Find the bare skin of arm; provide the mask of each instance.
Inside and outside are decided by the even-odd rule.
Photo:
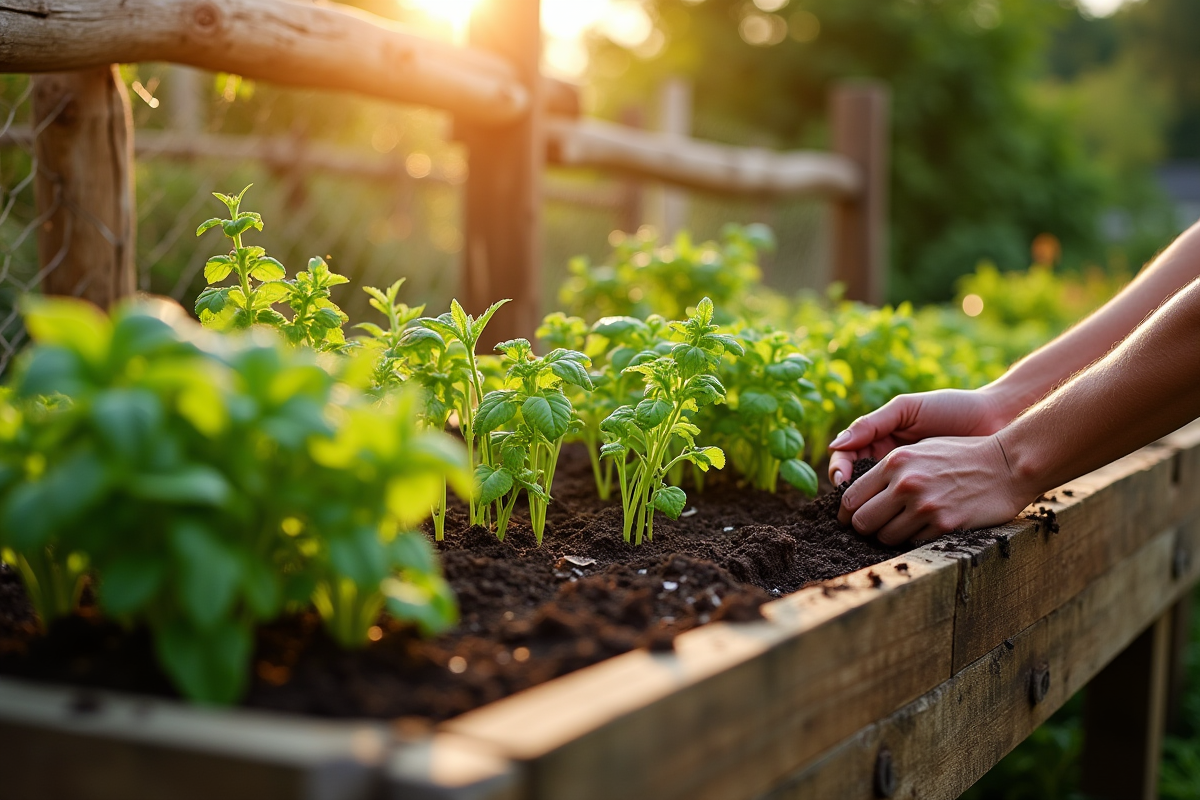
[[[876,533],[882,542],[895,545],[908,540],[923,541],[954,529],[987,527],[1010,521],[1037,495],[1110,462],[1177,429],[1200,415],[1200,279],[1196,279],[1170,299],[1109,354],[1071,379],[998,432],[987,436],[933,438],[893,451],[845,492],[838,519],[861,533]]]
[[[831,443],[830,477],[835,486],[850,476],[855,459],[866,457],[881,459],[896,448],[937,436],[987,436],[1000,430],[1022,412],[1072,376],[1110,351],[1166,300],[1200,274],[1200,223],[1182,235],[1113,300],[1046,346],[1017,363],[1001,378],[978,391],[946,390],[897,397],[878,410],[858,419]]]

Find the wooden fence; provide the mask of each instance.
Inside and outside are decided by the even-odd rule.
[[[444,110],[454,115],[456,136],[467,145],[471,166],[466,184],[462,297],[474,312],[502,296],[515,298],[494,323],[496,337],[530,336],[541,316],[541,214],[546,164],[597,168],[729,196],[817,196],[835,203],[833,278],[845,283],[850,298],[879,303],[883,299],[886,243],[889,95],[881,85],[863,82],[835,86],[830,105],[833,152],[781,152],[727,146],[580,117],[576,88],[540,75],[540,0],[482,0],[473,15],[468,48],[418,38],[390,21],[348,7],[281,0],[11,0],[0,7],[0,72],[34,73],[33,128],[6,132],[8,142],[32,141],[39,166],[36,187],[43,292],[81,295],[105,306],[133,290],[135,213],[132,172],[135,154],[154,151],[202,156],[231,143],[210,135],[183,139],[143,134],[134,142],[128,98],[113,64],[162,60],[284,85],[349,92]],[[387,164],[325,148],[305,148],[304,157],[312,163],[386,178]],[[285,140],[240,143],[263,162],[283,162],[297,154]]]

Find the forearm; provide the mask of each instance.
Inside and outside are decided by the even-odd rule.
[[[1200,415],[1200,279],[1195,279],[1145,321],[1116,348],[1041,401],[996,435],[1014,478],[1030,496],[1087,473],[1157,439]]]
[[[1200,274],[1200,223],[1182,235],[1118,295],[1082,322],[1013,366],[1005,375],[982,390],[994,398],[1010,419],[1042,398],[1073,375],[1097,361],[1126,337],[1167,299]]]

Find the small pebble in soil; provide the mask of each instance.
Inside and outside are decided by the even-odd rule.
[[[664,590],[664,591],[671,592],[676,590],[679,586],[678,582],[672,581],[663,581],[662,585]]]
[[[640,575],[646,575],[647,573],[647,569],[643,568],[644,569],[640,569],[636,572]]]
[[[383,636],[383,632],[381,626],[371,626],[368,630],[367,636],[370,641],[379,641]]]
[[[466,659],[460,656],[454,656],[449,659],[448,667],[451,672],[455,674],[461,674],[465,672],[467,668],[467,663]]]
[[[696,507],[692,507],[685,511],[680,514],[680,518],[685,518],[693,516],[698,513],[698,509]]]
[[[515,661],[520,662],[525,662],[529,660],[530,656],[530,650],[526,647],[518,647],[513,650],[512,656]]]
[[[562,560],[571,564],[577,567],[586,567],[596,564],[596,560],[595,558],[567,555]]]
[[[735,530],[734,526],[727,526],[723,528],[723,532],[727,532],[725,533],[731,532]]]
[[[505,611],[503,615],[503,619],[507,621],[512,621],[515,617],[514,612],[510,611]]]

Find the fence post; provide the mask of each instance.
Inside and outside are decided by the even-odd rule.
[[[33,78],[33,106],[37,168],[35,196],[39,217],[45,220],[38,230],[38,243],[43,293],[80,296],[104,307],[134,292],[136,285],[132,122],[128,95],[115,65],[71,72],[39,74]]]
[[[1081,787],[1088,796],[1110,800],[1152,800],[1158,797],[1158,774],[1165,723],[1171,638],[1169,611],[1153,624],[1087,685],[1084,706],[1084,743]]]
[[[693,124],[693,92],[691,83],[683,78],[673,77],[664,81],[659,90],[658,103],[658,129],[663,133],[684,138],[691,137]],[[660,233],[666,243],[671,243],[678,232],[688,226],[689,198],[687,190],[667,185],[660,185],[654,195],[655,205],[651,218],[660,226]]]
[[[878,305],[884,302],[886,295],[888,194],[890,130],[890,94],[886,85],[871,81],[854,81],[835,85],[831,94],[830,116],[834,152],[852,159],[860,167],[863,179],[862,190],[858,196],[836,203],[833,247],[833,279],[846,285],[846,298]]]
[[[469,152],[469,176],[465,190],[464,282],[465,303],[470,313],[478,314],[497,299],[510,298],[514,301],[497,314],[487,331],[487,342],[481,342],[481,352],[489,352],[493,343],[520,336],[532,339],[541,316],[541,185],[545,159],[543,90],[539,72],[540,46],[540,0],[482,0],[472,11],[469,38],[471,46],[505,56],[513,65],[530,95],[529,113],[522,120],[503,126],[462,125],[458,128]]]

